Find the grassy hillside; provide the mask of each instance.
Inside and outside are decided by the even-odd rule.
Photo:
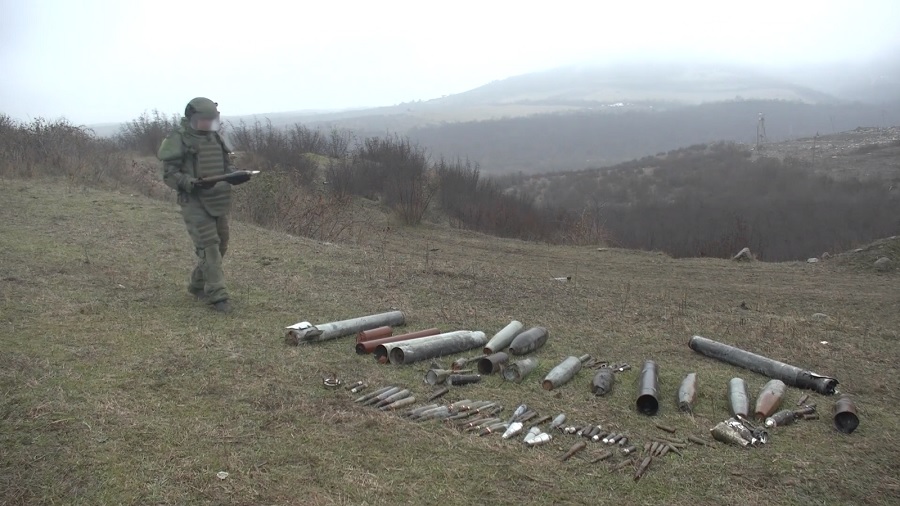
[[[897,278],[837,264],[744,264],[715,260],[673,260],[657,254],[543,246],[439,228],[372,229],[342,244],[319,243],[235,223],[225,267],[236,307],[234,315],[216,315],[189,297],[183,286],[193,260],[190,244],[174,205],[124,193],[109,193],[47,180],[0,180],[0,432],[0,504],[513,504],[527,502],[570,504],[895,504],[900,498],[900,481],[892,469],[899,456],[895,365],[900,358]],[[408,312],[409,328],[482,329],[491,334],[514,318],[550,329],[551,339],[539,353],[541,368],[522,385],[510,385],[488,376],[480,384],[453,389],[446,400],[485,399],[501,401],[508,413],[523,401],[543,415],[566,412],[573,421],[627,432],[637,444],[658,433],[654,421],[676,426],[679,436],[702,435],[726,415],[725,384],[735,374],[745,378],[754,394],[767,378],[696,356],[685,344],[693,333],[716,338],[839,378],[842,390],[857,397],[862,423],[854,435],[839,435],[827,421],[833,399],[812,395],[824,418],[775,431],[769,446],[750,450],[693,447],[655,462],[643,480],[634,483],[631,470],[610,473],[611,463],[587,463],[599,450],[595,445],[565,464],[557,459],[575,440],[561,434],[548,446],[531,449],[496,437],[478,438],[435,423],[415,424],[352,404],[347,391],[324,389],[320,377],[334,373],[349,382],[364,378],[374,385],[403,384],[421,397],[429,391],[420,381],[426,364],[404,367],[380,366],[351,352],[351,338],[296,349],[282,343],[282,327],[300,320],[325,322],[394,308]],[[662,410],[654,419],[638,415],[632,407],[637,370],[622,373],[610,397],[596,398],[589,393],[589,371],[554,393],[542,391],[538,379],[564,356],[584,353],[637,366],[651,357],[660,364]],[[701,388],[696,413],[690,417],[674,409],[675,390],[684,373],[698,371]],[[790,389],[785,403],[793,406],[802,392]],[[818,311],[829,316],[824,322],[811,318]],[[550,278],[568,275],[572,282],[560,283]]]

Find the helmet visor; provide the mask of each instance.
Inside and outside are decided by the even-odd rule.
[[[196,113],[191,116],[190,121],[191,128],[197,131],[208,132],[218,131],[220,127],[219,113],[214,114]]]

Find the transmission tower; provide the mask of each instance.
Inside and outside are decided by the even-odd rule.
[[[757,128],[757,145],[756,147],[757,151],[760,151],[766,142],[765,119],[763,113],[759,113],[758,123]]]

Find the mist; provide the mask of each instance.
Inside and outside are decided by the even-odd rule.
[[[757,2],[732,6],[718,2],[634,2],[621,6],[604,6],[562,1],[536,8],[504,3],[457,2],[451,7],[410,2],[355,2],[291,5],[275,2],[217,2],[213,8],[168,0],[127,3],[98,0],[77,3],[55,0],[29,3],[3,0],[0,18],[0,60],[5,78],[0,86],[0,111],[19,119],[62,116],[79,123],[123,122],[149,109],[178,112],[191,97],[202,95],[218,100],[224,115],[243,115],[306,110],[329,110],[381,106],[457,94],[506,77],[569,65],[607,65],[625,62],[713,62],[743,66],[825,89],[839,85],[832,76],[852,81],[846,70],[851,67],[861,80],[879,79],[882,62],[900,50],[900,7],[888,0],[860,2]]]

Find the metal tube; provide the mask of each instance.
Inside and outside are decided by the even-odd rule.
[[[358,403],[366,401],[394,387],[389,386],[383,387],[362,396],[354,400],[354,402]]]
[[[543,389],[549,391],[563,385],[572,379],[577,372],[581,370],[582,366],[582,361],[579,357],[569,356],[547,374],[542,383]]]
[[[834,378],[821,375],[731,346],[699,336],[693,336],[689,342],[689,347],[699,353],[767,376],[774,379],[778,379],[793,387],[812,390],[825,395],[833,395],[839,382]]]
[[[410,396],[399,399],[392,403],[381,407],[378,409],[385,410],[391,410],[391,411],[416,403],[416,398],[411,395]]]
[[[397,387],[393,387],[369,399],[366,400],[361,404],[365,405],[369,405],[374,404],[402,390],[401,388]]]
[[[476,331],[474,332],[465,332],[454,335],[446,334],[423,339],[389,344],[392,347],[388,355],[391,363],[395,365],[408,364],[437,357],[461,352],[480,347],[486,343],[487,339],[483,332]]]
[[[749,398],[745,381],[743,379],[735,377],[729,381],[728,396],[732,415],[747,417],[749,410]]]
[[[639,380],[639,391],[636,403],[637,410],[641,413],[650,416],[655,415],[658,411],[659,407],[658,396],[658,366],[653,360],[648,360],[644,363]]]
[[[510,344],[508,352],[512,355],[523,355],[535,351],[544,345],[549,337],[549,333],[545,327],[534,327],[517,335]]]
[[[522,331],[523,325],[520,321],[513,320],[505,327],[494,335],[485,346],[483,350],[484,354],[487,355],[498,352],[508,347],[516,336]]]
[[[597,372],[592,381],[592,393],[597,396],[603,396],[610,392],[615,381],[615,377],[612,370],[606,367],[603,367]]]
[[[369,354],[374,352],[379,345],[408,340],[436,335],[440,333],[437,327],[425,330],[389,337],[362,342],[358,342],[355,346],[356,354]]]
[[[776,412],[781,405],[786,388],[785,383],[776,379],[772,379],[763,388],[757,399],[754,414],[757,419],[763,420]]]
[[[375,407],[378,408],[388,405],[396,401],[406,397],[410,397],[411,393],[408,389],[403,389],[375,403]]]
[[[454,374],[449,376],[446,380],[445,384],[447,385],[456,386],[477,383],[481,381],[481,376],[476,374],[466,374],[462,375],[458,374]]]
[[[843,433],[848,434],[852,433],[859,425],[859,420],[856,406],[852,399],[846,395],[842,395],[834,404],[833,413],[834,411],[833,419],[834,425],[837,430]]]
[[[688,412],[693,412],[693,406],[696,396],[697,383],[696,379],[697,377],[696,373],[689,373],[684,379],[681,384],[678,393],[678,406],[681,411]]]
[[[429,341],[444,339],[450,336],[457,336],[470,334],[472,332],[465,329],[423,337],[413,338],[404,340],[387,342],[377,345],[373,351],[374,358],[378,361],[384,359],[385,363],[389,360],[391,350],[398,346],[412,343]]]
[[[495,373],[499,371],[503,365],[507,363],[509,359],[509,354],[502,352],[497,352],[480,359],[477,364],[477,368],[479,373],[487,375]]]
[[[538,366],[539,360],[533,357],[517,361],[504,367],[502,373],[505,380],[519,383]]]
[[[447,379],[453,372],[453,371],[441,369],[431,369],[426,372],[424,380],[428,384],[432,386],[445,383]]]
[[[377,339],[391,337],[393,333],[393,328],[389,326],[382,326],[374,329],[362,331],[357,334],[357,343],[360,343]]]
[[[383,313],[312,326],[306,322],[302,322],[286,327],[287,332],[285,339],[289,344],[296,345],[303,343],[319,342],[355,334],[362,331],[382,326],[403,326],[406,322],[406,315],[400,311]]]

